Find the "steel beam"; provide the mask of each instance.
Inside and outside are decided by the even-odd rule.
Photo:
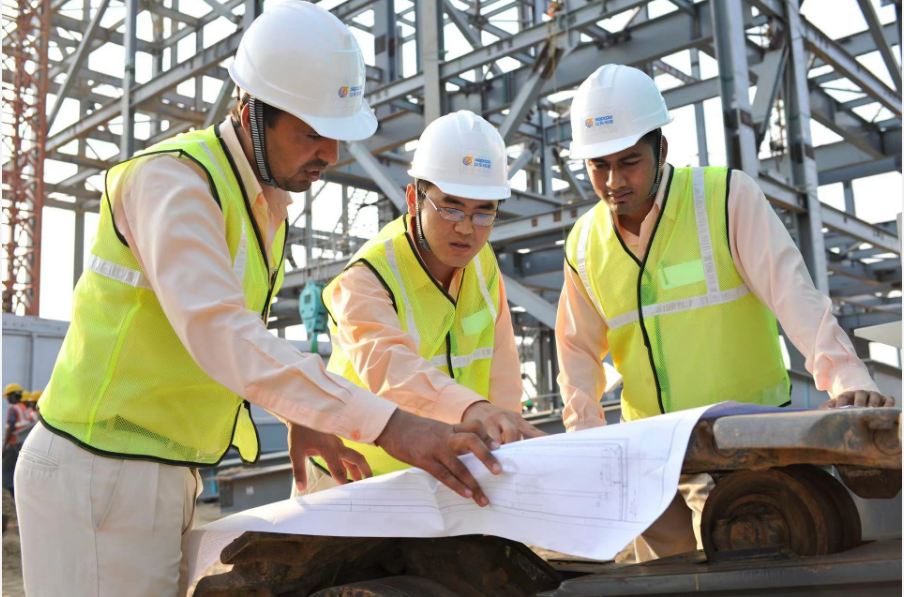
[[[902,92],[902,81],[901,68],[892,51],[891,46],[884,35],[882,26],[877,13],[870,0],[857,0],[867,24],[867,29],[872,37],[876,47],[880,53],[887,68],[890,76],[898,92]]]
[[[725,127],[726,150],[729,167],[741,169],[755,177],[759,171],[759,164],[755,132],[748,93],[750,85],[744,22],[741,0],[724,0],[711,4],[712,21],[721,85],[722,110]]]
[[[238,16],[234,14],[230,8],[216,0],[203,0],[204,3],[208,5],[215,14],[232,22],[237,22]]]
[[[850,214],[827,205],[822,204],[822,224],[830,230],[872,245],[885,251],[899,255],[901,254],[900,245],[897,234],[889,230],[866,222]]]
[[[752,114],[756,136],[756,146],[759,147],[767,134],[770,125],[769,118],[772,113],[778,93],[781,88],[788,52],[787,45],[783,43],[778,48],[767,51],[764,56],[757,83],[757,90],[752,106]]]
[[[442,12],[436,0],[417,0],[416,9],[418,25],[417,31],[418,55],[421,62],[423,77],[424,99],[424,120],[427,125],[445,113],[445,87],[441,73],[441,66],[443,62],[441,53],[444,51],[442,29],[443,25]]]
[[[67,98],[75,83],[77,74],[87,58],[97,30],[109,4],[110,0],[102,0],[93,18],[84,32],[80,43],[71,60],[62,86],[58,92],[55,102],[47,118],[46,125],[47,130],[50,130],[63,102]]]
[[[137,44],[137,19],[139,11],[138,0],[125,0],[126,12],[124,37],[124,52],[125,56],[124,73],[122,81],[122,97],[119,108],[123,124],[123,129],[120,146],[120,160],[124,161],[134,154],[134,112],[131,101],[132,86],[135,80]]]
[[[360,142],[346,142],[347,150],[351,153],[379,187],[383,194],[395,205],[397,209],[403,213],[407,213],[407,201],[404,193],[399,186],[383,169],[377,158],[372,155]]]
[[[525,84],[521,86],[510,107],[508,113],[499,128],[499,132],[506,144],[510,144],[518,130],[518,126],[525,118],[536,102],[544,86],[554,74],[557,66],[565,55],[572,49],[571,45],[560,46],[557,42],[549,42],[544,45],[532,67],[532,71]]]
[[[826,265],[826,252],[823,234],[823,207],[818,197],[818,174],[810,128],[811,117],[807,76],[808,57],[804,48],[805,22],[801,19],[797,4],[786,2],[786,33],[790,49],[785,107],[793,179],[798,189],[803,192],[807,212],[798,215],[798,224],[800,249],[816,288],[828,295],[829,289]]]
[[[180,83],[210,69],[234,53],[243,32],[238,31],[174,67],[157,78],[132,88],[130,106],[136,106],[168,89],[174,87]],[[122,113],[124,99],[107,105],[48,139],[47,144],[48,151],[54,150],[100,126]]]
[[[511,276],[507,275],[503,275],[504,282],[507,299],[511,304],[522,307],[532,316],[549,328],[554,329],[555,325],[557,308],[555,304],[551,303],[532,291],[518,280]]]
[[[450,20],[461,33],[473,50],[482,47],[483,43],[478,32],[472,28],[468,20],[467,16],[452,5],[451,0],[442,0],[443,4],[443,9],[448,16]],[[491,64],[491,71],[497,76],[502,75],[502,69],[496,64]]]

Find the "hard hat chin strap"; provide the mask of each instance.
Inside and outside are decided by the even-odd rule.
[[[656,175],[654,183],[648,197],[648,199],[655,196],[659,189],[661,184],[662,174],[663,137],[662,130],[659,128],[658,143],[658,157],[656,169]]]
[[[421,214],[419,197],[416,197],[416,228],[418,237],[418,241],[422,249],[428,252],[432,253],[432,252],[422,230],[421,219]]]
[[[265,138],[264,105],[257,97],[251,97],[248,101],[251,136],[252,144],[256,167],[263,183],[278,189],[278,186],[271,174],[267,157]]]

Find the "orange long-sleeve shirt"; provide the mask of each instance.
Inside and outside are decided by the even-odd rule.
[[[356,372],[369,389],[378,395],[397,404],[406,411],[452,424],[459,423],[465,410],[483,397],[458,383],[419,354],[413,337],[402,329],[387,290],[367,267],[355,266],[344,272],[333,289],[331,298],[338,332],[333,338],[350,358]],[[503,283],[500,279],[500,308],[495,324],[494,347],[490,373],[489,396],[495,405],[520,413],[522,389],[520,364]],[[457,270],[449,289],[450,296],[457,297],[463,269]]]
[[[879,391],[876,385],[831,311],[831,300],[813,285],[802,256],[782,223],[754,180],[742,171],[732,170],[728,201],[729,240],[734,263],[743,280],[751,290],[776,316],[790,340],[806,359],[806,368],[813,376],[817,389],[826,391],[833,397],[850,390]],[[607,385],[602,360],[608,354],[607,327],[590,300],[580,278],[566,263],[564,267],[565,279],[557,314],[556,333],[560,371],[558,381],[565,406],[563,416],[566,428],[570,431],[604,425],[605,421],[599,400]],[[628,249],[638,256],[645,254],[662,204],[672,169],[668,165],[654,206],[643,222],[638,235],[631,234],[615,221]]]

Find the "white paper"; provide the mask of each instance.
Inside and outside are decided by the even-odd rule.
[[[419,469],[410,469],[263,506],[233,515],[192,531],[188,539],[189,571],[192,583],[217,560],[222,549],[243,532],[254,531],[310,535],[372,537],[434,537],[473,534],[494,535],[560,552],[598,560],[611,559],[663,513],[675,495],[686,449],[693,427],[706,411],[710,415],[738,406],[727,403],[572,433],[555,435],[504,445],[494,453],[504,468],[499,476],[491,474],[472,454],[462,458],[487,495],[491,505],[482,509],[471,500],[462,498]]]

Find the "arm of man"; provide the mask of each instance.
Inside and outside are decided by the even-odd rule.
[[[477,418],[486,426],[491,438],[501,443],[506,439],[512,440],[514,433],[503,433],[499,428],[501,422],[497,416],[503,410],[488,403],[482,396],[458,383],[452,378],[438,369],[419,354],[413,336],[402,330],[388,292],[373,272],[362,264],[346,270],[333,289],[331,299],[338,332],[334,339],[348,356],[356,372],[366,386],[380,396],[392,401],[407,411],[451,424],[459,423],[468,418]],[[533,438],[533,428],[517,415],[524,427],[515,424],[516,429]],[[478,404],[484,405],[474,412],[469,408]]]
[[[800,252],[763,193],[753,179],[742,171],[732,170],[728,201],[730,246],[735,264],[741,276],[750,288],[776,316],[789,339],[805,358],[805,367],[813,376],[817,389],[828,392],[832,399],[821,406],[826,407],[854,404],[861,406],[894,406],[894,399],[882,396],[864,364],[857,356],[852,344],[832,313],[831,299],[815,288]]]
[[[521,397],[523,393],[520,359],[518,353],[503,279],[499,278],[500,306],[494,329],[494,348],[490,371],[489,394],[493,402],[483,401],[474,403],[466,409],[463,418],[470,419],[475,418],[482,421],[492,437],[504,444],[523,438],[539,437],[546,434],[525,421],[521,413]]]
[[[114,220],[142,267],[173,329],[195,361],[212,378],[235,393],[290,420],[320,432],[337,434],[357,441],[382,444],[393,457],[424,469],[460,494],[484,505],[488,502],[476,482],[455,454],[472,451],[495,473],[499,465],[488,449],[489,438],[480,425],[450,427],[397,411],[396,405],[324,370],[320,356],[301,353],[289,343],[270,334],[258,315],[247,310],[241,283],[235,276],[225,236],[225,221],[199,168],[170,156],[154,156],[136,169],[121,189],[121,199],[114,207]]]
[[[560,370],[558,381],[564,403],[563,420],[568,432],[606,425],[604,413],[599,401],[606,388],[607,382],[602,360],[608,354],[607,325],[594,306],[579,276],[566,261],[564,268],[564,284],[557,311],[556,330],[557,353]]]

